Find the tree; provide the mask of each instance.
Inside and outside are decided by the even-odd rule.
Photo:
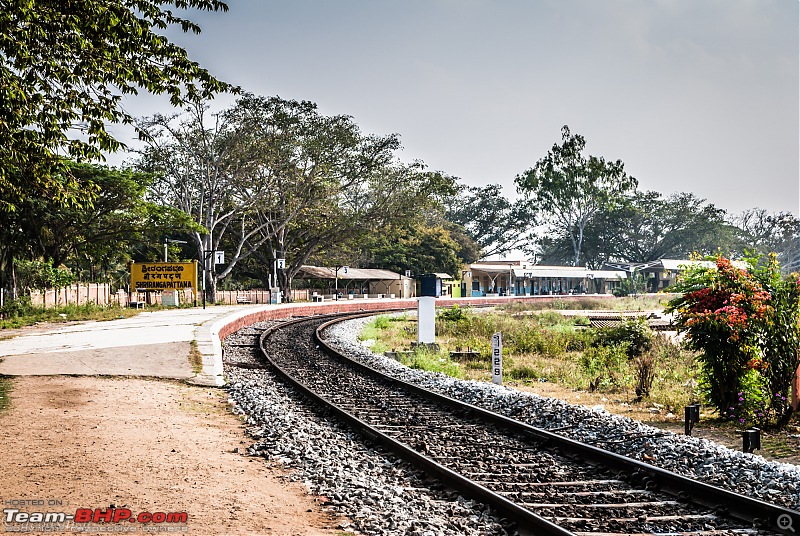
[[[374,237],[395,237],[398,229],[414,226],[440,197],[452,191],[452,179],[437,172],[427,172],[419,162],[409,165],[394,161],[373,166],[372,172],[364,169],[354,178],[340,182],[326,197],[317,197],[289,224],[275,233],[271,248],[265,248],[259,255],[263,256],[275,251],[284,253],[287,267],[277,273],[281,290],[288,292],[293,278],[310,259],[329,265],[343,264],[373,266],[359,260],[370,256],[368,252]],[[271,259],[267,258],[266,266],[272,266]]]
[[[270,189],[273,185],[259,160],[258,147],[236,121],[231,110],[216,115],[209,121],[206,103],[194,102],[187,108],[184,115],[163,116],[159,114],[138,121],[139,128],[148,133],[148,144],[135,164],[140,170],[154,174],[155,178],[149,193],[150,200],[185,212],[196,225],[190,234],[202,263],[209,267],[204,272],[206,279],[203,285],[209,300],[214,301],[217,282],[228,275],[239,260],[248,256],[267,239],[258,234],[269,225]],[[219,248],[222,239],[227,237],[227,232],[236,237],[229,241],[233,250],[226,256],[226,264],[218,274],[210,262],[210,254]]]
[[[572,135],[567,125],[562,130],[562,145],[554,144],[550,151],[531,168],[515,178],[518,192],[524,196],[531,219],[540,214],[542,222],[549,224],[551,232],[568,237],[572,248],[572,265],[578,265],[581,258],[585,230],[597,212],[606,207],[612,206],[636,188],[638,182],[624,172],[624,163],[620,160],[607,162],[604,158],[592,156],[584,157],[585,139],[580,135]]]
[[[68,265],[77,277],[85,267],[84,281],[96,281],[99,273],[108,271],[112,266],[123,265],[135,254],[134,250],[138,245],[148,243],[152,246],[167,232],[185,232],[193,228],[183,212],[164,208],[144,200],[145,193],[152,180],[151,175],[90,164],[66,162],[68,172],[79,189],[96,192],[94,202],[88,206],[65,205],[49,197],[36,195],[28,197],[17,205],[19,210],[12,212],[0,212],[0,284],[5,285],[15,261],[26,260],[33,262],[41,259],[50,266]],[[151,251],[158,256],[159,247],[151,247]]]
[[[792,214],[787,212],[770,213],[764,209],[753,208],[731,217],[730,221],[741,233],[742,250],[746,249],[751,252],[755,252],[764,255],[771,253],[785,254],[789,259],[795,251],[800,237],[800,220]]]
[[[483,187],[461,186],[457,195],[450,199],[445,217],[450,221],[463,227],[467,233],[481,248],[480,257],[505,254],[530,242],[530,230],[534,223],[520,202],[513,203],[503,196],[501,186],[497,184],[491,184]]]
[[[637,191],[631,195],[622,197],[617,204],[600,209],[594,216],[584,236],[584,258],[590,266],[599,267],[607,261],[647,262],[663,258],[688,258],[692,255],[711,255],[721,250],[728,254],[740,251],[736,229],[726,222],[726,212],[689,193],[677,193],[665,198],[655,191],[641,192]],[[561,251],[568,250],[570,241],[562,236],[557,244]]]
[[[44,294],[47,288],[54,288],[58,289],[63,288],[71,284],[75,281],[74,275],[66,268],[55,267],[50,262],[42,261],[31,261],[19,260],[16,262],[22,289],[26,293],[33,289],[39,290],[42,294],[42,306],[45,306]]]
[[[364,135],[349,116],[322,116],[312,102],[248,95],[239,99],[233,107],[216,115],[214,126],[209,125],[205,107],[195,106],[181,122],[160,115],[141,123],[152,135],[152,141],[138,162],[139,168],[158,173],[152,196],[186,212],[205,230],[192,235],[199,250],[209,252],[225,247],[229,253],[219,272],[211,270],[207,284],[211,300],[218,281],[229,276],[239,262],[254,255],[269,272],[278,257],[286,260],[285,268],[271,277],[287,294],[293,277],[310,256],[336,243],[346,243],[407,217],[447,191],[453,179],[424,170],[422,164],[399,164],[393,153],[400,147],[397,136]]]
[[[157,94],[168,93],[175,106],[184,99],[210,98],[214,93],[230,89],[188,58],[185,51],[154,31],[176,26],[187,32],[199,33],[200,27],[163,6],[226,12],[227,5],[217,0],[121,0],[113,2],[94,0],[0,0],[0,116],[0,188],[4,193],[0,210],[14,210],[17,203],[31,194],[47,195],[58,201],[77,203],[92,200],[75,187],[61,154],[79,161],[100,160],[103,151],[117,151],[123,145],[106,129],[109,123],[131,123],[132,119],[121,106],[121,95],[135,94],[141,89]]]
[[[395,229],[393,233],[375,235],[368,245],[367,250],[371,257],[366,267],[385,269],[401,273],[408,269],[417,274],[444,272],[455,278],[459,277],[463,261],[458,257],[459,245],[444,227],[418,222],[412,225]]]

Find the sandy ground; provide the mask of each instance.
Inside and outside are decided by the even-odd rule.
[[[78,509],[130,508],[134,515],[143,512],[187,512],[188,524],[171,526],[195,535],[248,534],[310,535],[342,533],[333,529],[340,522],[322,511],[316,499],[308,495],[301,485],[287,481],[283,469],[265,464],[264,460],[243,455],[249,443],[242,422],[228,411],[223,390],[189,386],[175,381],[109,377],[29,376],[14,378],[10,409],[0,412],[1,443],[0,496],[4,508],[18,508],[21,512],[58,511],[73,513]],[[143,533],[144,524],[120,523],[118,527]]]

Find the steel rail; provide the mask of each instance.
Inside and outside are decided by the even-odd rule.
[[[773,531],[785,534],[794,534],[793,526],[800,526],[800,512],[777,506],[683,476],[676,473],[553,433],[462,401],[429,391],[413,384],[388,376],[366,365],[342,355],[330,346],[321,334],[328,327],[343,320],[376,315],[387,311],[371,311],[366,313],[343,313],[325,316],[334,317],[317,327],[315,334],[317,342],[322,349],[366,375],[409,391],[423,398],[487,421],[509,432],[535,439],[544,444],[591,462],[632,475],[649,487],[655,485],[659,490],[683,500],[713,509],[718,513]],[[264,342],[269,335],[283,327],[310,320],[303,318],[270,328],[261,335],[259,344],[265,356],[281,375],[318,403],[331,409],[345,421],[409,461],[435,475],[453,487],[494,506],[525,527],[536,530],[536,534],[573,534],[473,481],[447,468],[388,436],[310,390],[292,377],[271,359],[265,349]]]
[[[382,445],[413,465],[457,490],[493,506],[521,525],[522,533],[528,530],[535,530],[534,534],[558,536],[575,536],[573,533],[537,515],[531,511],[496,493],[425,456],[378,430],[312,390],[295,378],[272,359],[266,349],[264,342],[273,332],[290,325],[309,321],[308,318],[294,320],[268,329],[260,336],[261,350],[265,357],[280,375],[307,397],[320,406],[330,411],[365,437]],[[349,314],[348,318],[373,315],[371,313],[355,315]]]

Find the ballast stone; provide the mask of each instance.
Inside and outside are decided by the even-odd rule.
[[[455,379],[440,373],[431,373],[406,367],[394,360],[373,353],[359,344],[358,335],[370,318],[362,318],[335,324],[325,332],[327,342],[340,351],[371,367],[385,372],[396,378],[545,429],[560,428],[558,433],[579,441],[594,443],[608,436],[611,429],[615,435],[644,436],[623,443],[598,445],[608,450],[727,489],[795,510],[800,510],[800,466],[768,461],[758,455],[733,450],[705,439],[674,434],[622,416],[596,411],[589,408],[489,383]]]

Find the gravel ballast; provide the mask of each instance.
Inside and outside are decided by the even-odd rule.
[[[448,534],[515,534],[513,526],[493,514],[486,506],[430,483],[409,465],[317,413],[268,369],[261,369],[253,347],[237,346],[252,339],[254,331],[247,328],[226,338],[224,357],[230,400],[235,412],[242,414],[255,441],[248,452],[294,469],[293,478],[303,482],[312,494],[319,495],[322,504],[350,518],[338,528],[365,534],[443,535]],[[345,355],[394,377],[545,429],[558,429],[559,434],[613,451],[717,486],[796,510],[800,509],[800,467],[793,465],[765,461],[761,456],[739,452],[703,439],[673,434],[621,416],[485,382],[467,381],[409,368],[392,359],[372,353],[357,338],[368,318],[341,322],[326,331],[327,341]],[[263,323],[252,327],[264,329],[271,324]]]
[[[229,400],[235,412],[244,416],[250,434],[256,441],[248,450],[249,454],[264,457],[294,470],[293,479],[303,482],[311,494],[318,495],[323,505],[350,518],[350,522],[341,523],[338,528],[363,534],[412,535],[504,535],[516,533],[511,526],[493,514],[485,505],[465,498],[426,481],[424,476],[391,454],[369,444],[346,428],[321,416],[269,370],[245,368],[240,365],[258,366],[253,348],[234,346],[244,341],[248,328],[226,338],[224,359],[229,388]],[[265,328],[269,324],[257,324],[253,327]]]
[[[486,382],[458,380],[442,374],[411,369],[389,358],[374,354],[360,343],[357,337],[369,319],[357,319],[337,324],[326,331],[328,342],[339,350],[367,365],[400,379],[544,429],[559,429],[559,433],[573,439],[595,445],[689,477],[791,509],[800,510],[800,466],[768,461],[758,455],[736,451],[707,440],[668,432],[622,416],[524,392]]]

